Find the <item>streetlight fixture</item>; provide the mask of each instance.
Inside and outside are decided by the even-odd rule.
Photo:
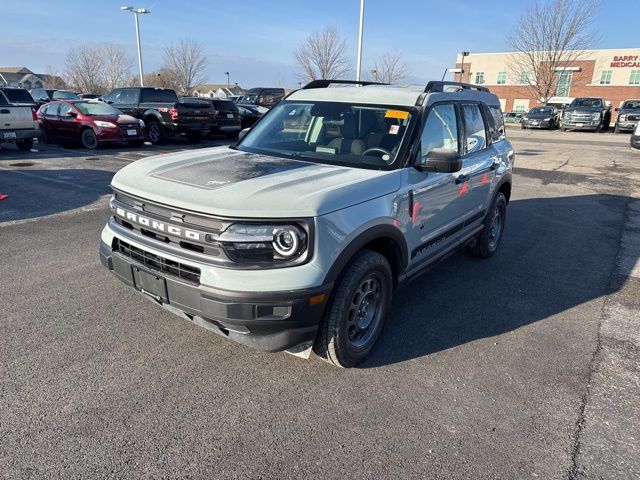
[[[461,64],[460,81],[463,82],[464,80],[464,72],[465,74],[464,68],[464,64],[465,58],[467,55],[468,57],[470,52],[466,51],[462,51],[461,54],[462,59]]]
[[[121,10],[125,11],[129,11],[130,13],[134,14],[136,31],[137,46],[138,60],[140,80],[140,86],[144,86],[143,73],[142,58],[139,25],[139,15],[143,14],[147,14],[151,13],[149,9],[143,8],[139,8],[137,9],[132,6],[122,6]]]
[[[356,80],[360,82],[361,76],[361,68],[362,54],[363,34],[364,12],[364,6],[365,0],[360,0],[360,16],[358,44],[357,63]]]
[[[230,85],[230,72],[227,71],[223,73],[227,76],[227,85],[229,89]]]
[[[378,70],[376,69],[372,69],[371,72],[376,82],[378,82]]]

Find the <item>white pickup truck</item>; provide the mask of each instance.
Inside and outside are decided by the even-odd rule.
[[[34,139],[38,138],[42,135],[40,130],[35,111],[35,103],[28,91],[18,88],[0,88],[0,144],[5,143],[15,143],[20,150],[29,150],[33,147]]]

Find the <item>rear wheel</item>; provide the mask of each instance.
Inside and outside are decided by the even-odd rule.
[[[499,192],[494,199],[490,208],[484,220],[484,227],[482,231],[478,236],[474,244],[470,248],[470,252],[475,256],[482,258],[487,258],[493,255],[497,250],[500,244],[503,234],[506,217],[506,198],[502,192]]]
[[[391,269],[388,262],[384,256],[374,251],[362,250],[352,261],[334,291],[331,302],[327,305],[314,347],[316,354],[325,360],[341,368],[354,367],[364,360],[372,349],[383,328],[385,320],[391,305],[393,284]]]
[[[83,130],[81,134],[81,142],[84,147],[91,150],[98,148],[98,141],[94,131],[88,128]]]
[[[147,123],[147,135],[148,139],[152,144],[156,145],[161,144],[165,141],[165,137],[163,129],[161,124],[156,120],[152,120]]]
[[[16,145],[19,150],[26,151],[30,151],[33,147],[34,143],[33,139],[22,139],[16,141]]]

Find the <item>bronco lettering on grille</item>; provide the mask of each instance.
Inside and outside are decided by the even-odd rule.
[[[203,240],[203,233],[158,221],[139,215],[133,212],[127,211],[120,207],[116,206],[115,211],[116,215],[123,219],[136,223],[145,227],[156,231],[197,241]]]

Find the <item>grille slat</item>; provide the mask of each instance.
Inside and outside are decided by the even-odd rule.
[[[134,246],[122,240],[115,238],[112,247],[114,251],[122,254],[144,265],[153,270],[191,282],[200,284],[200,269],[156,255]]]

